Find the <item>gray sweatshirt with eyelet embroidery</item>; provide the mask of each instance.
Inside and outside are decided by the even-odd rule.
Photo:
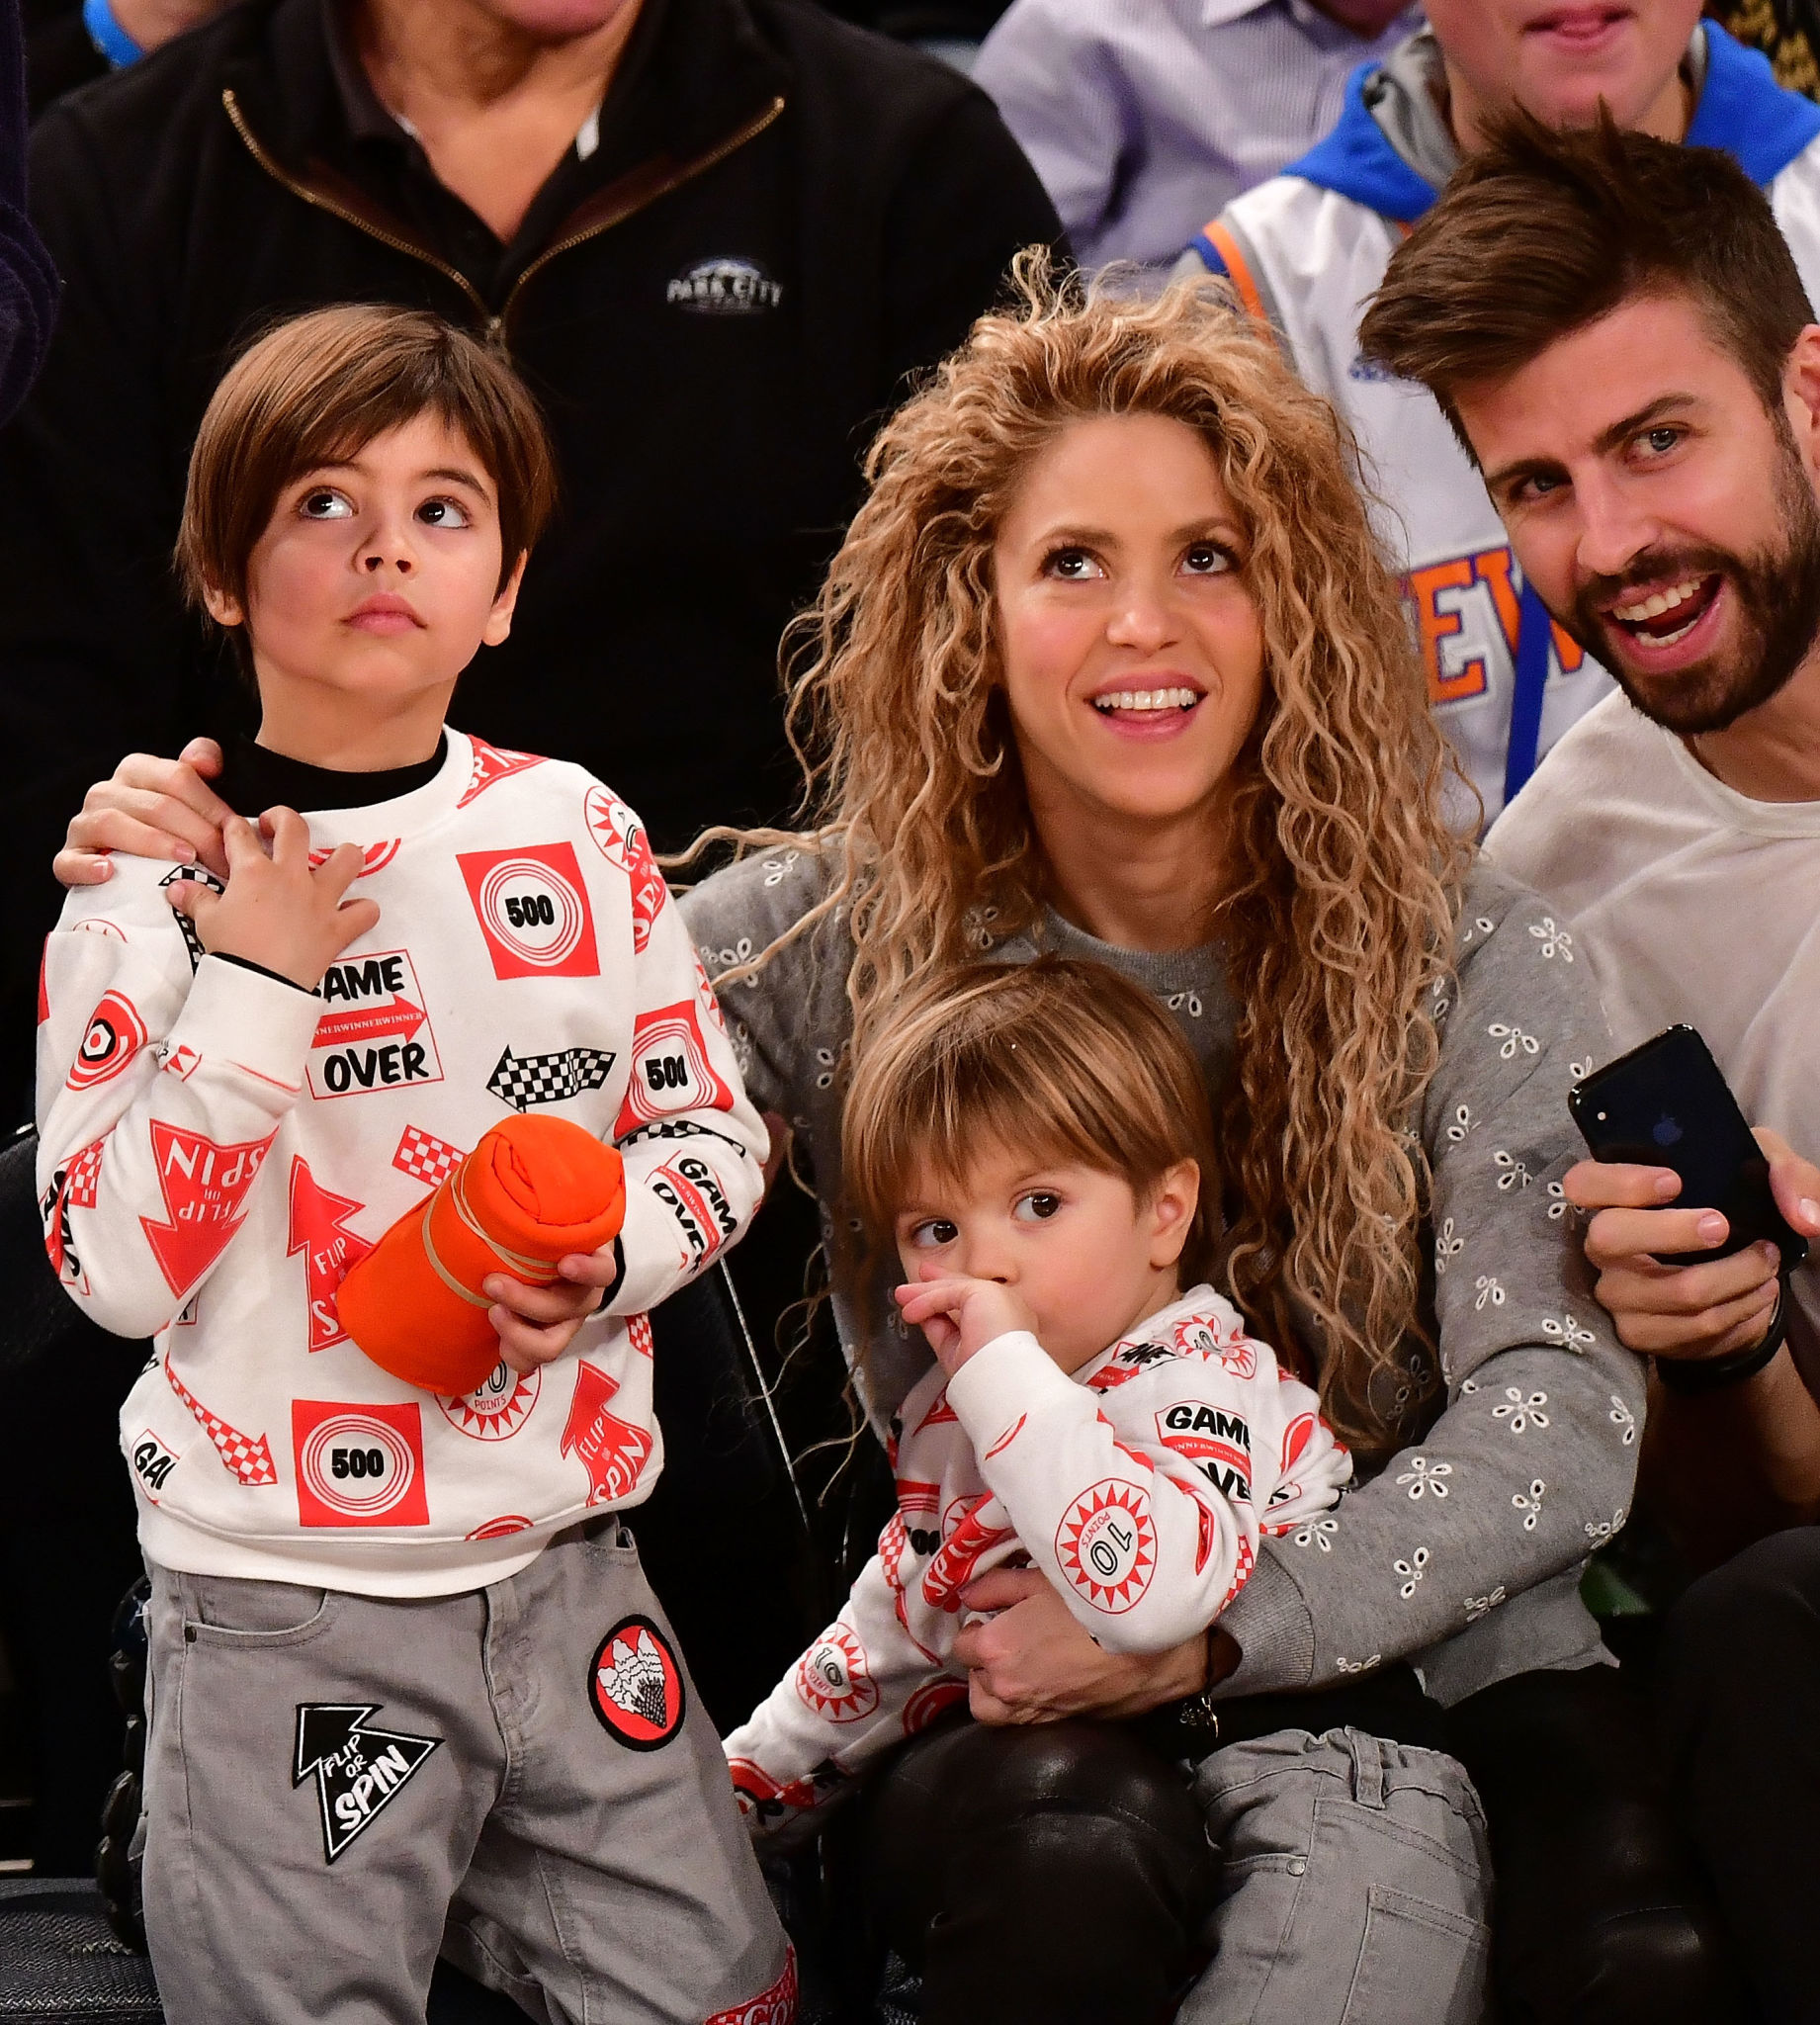
[[[1592,979],[1570,936],[1536,896],[1481,860],[1469,880],[1457,935],[1456,984],[1438,1007],[1443,1049],[1419,1121],[1433,1178],[1430,1248],[1444,1395],[1420,1439],[1345,1496],[1337,1510],[1264,1546],[1249,1582],[1221,1619],[1245,1655],[1222,1696],[1319,1687],[1400,1657],[1419,1665],[1430,1693],[1448,1704],[1520,1670],[1593,1664],[1606,1656],[1577,1589],[1585,1557],[1622,1525],[1630,1504],[1644,1405],[1644,1373],[1594,1300],[1578,1227],[1559,1184],[1581,1151],[1566,1105],[1568,1090],[1608,1048]],[[851,945],[838,916],[721,995],[751,1101],[790,1120],[815,1177],[826,1220],[840,1213],[838,1059],[850,1026],[843,986]],[[1051,914],[1036,933],[999,946],[1005,961],[1030,961],[1040,949],[1103,961],[1153,992],[1181,1023],[1217,1096],[1231,1070],[1238,1010],[1217,945],[1158,956],[1104,945]],[[824,874],[816,852],[779,848],[724,870],[684,898],[683,911],[711,978],[762,949],[817,901]],[[881,1425],[931,1362],[919,1338],[885,1330],[866,1346],[867,1409]],[[842,1307],[839,1319],[851,1358],[858,1321]]]

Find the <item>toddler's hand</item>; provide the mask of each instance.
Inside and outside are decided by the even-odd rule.
[[[907,1323],[921,1326],[942,1367],[952,1375],[986,1344],[1012,1330],[1035,1331],[1035,1316],[1017,1293],[997,1281],[952,1276],[900,1286],[894,1291]]]
[[[558,1265],[562,1278],[553,1285],[537,1287],[499,1273],[482,1280],[481,1289],[493,1303],[488,1316],[500,1339],[501,1355],[508,1366],[523,1375],[563,1354],[585,1319],[600,1307],[618,1273],[613,1247],[609,1245],[596,1254],[567,1256]]]
[[[231,815],[222,828],[229,878],[226,892],[217,894],[200,881],[179,882],[170,889],[172,904],[191,916],[206,950],[243,958],[290,980],[305,990],[314,990],[333,958],[379,922],[378,904],[366,899],[343,902],[345,892],[364,867],[362,851],[350,842],[338,846],[318,869],[310,868],[307,825],[296,812],[281,808],[271,812],[272,852],[269,859],[251,823]]]

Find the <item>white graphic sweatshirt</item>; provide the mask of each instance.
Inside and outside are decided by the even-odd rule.
[[[1097,1643],[1117,1653],[1165,1650],[1209,1626],[1247,1581],[1261,1533],[1277,1534],[1331,1507],[1352,1471],[1349,1455],[1321,1418],[1316,1393],[1282,1369],[1224,1299],[1201,1284],[1069,1376],[1027,1332],[1006,1333],[984,1347],[949,1380],[938,1365],[906,1398],[895,1457],[898,1506],[840,1614],[745,1722],[724,1741],[737,1794],[753,1837],[802,1832],[798,1824],[872,1758],[920,1729],[968,1693],[950,1658],[965,1616],[958,1592],[976,1577],[1011,1560],[1039,1568]]]
[[[50,1258],[70,1295],[106,1328],[157,1342],[120,1417],[147,1557],[178,1570],[401,1596],[459,1593],[527,1566],[556,1529],[649,1496],[661,1466],[646,1313],[735,1239],[760,1199],[765,1133],[743,1091],[714,999],[634,814],[578,767],[486,747],[449,730],[445,763],[424,787],[372,807],[309,815],[312,853],[356,841],[367,864],[353,891],[379,903],[381,920],[330,966],[315,994],[207,953],[166,890],[199,870],[119,856],[109,883],[72,892],[45,949],[39,1031],[39,1184]],[[424,1393],[375,1366],[341,1331],[333,1296],[345,1273],[503,1116],[543,1106],[619,1145],[628,1182],[620,1278],[563,1356],[522,1378],[503,1365],[466,1398]]]

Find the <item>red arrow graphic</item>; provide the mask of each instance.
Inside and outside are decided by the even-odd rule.
[[[347,1272],[373,1249],[372,1244],[346,1228],[346,1221],[366,1205],[325,1189],[315,1182],[303,1157],[294,1156],[290,1184],[288,1255],[303,1252],[305,1266],[309,1351],[314,1352],[348,1339],[333,1298]]]
[[[159,1267],[175,1294],[184,1295],[214,1263],[243,1221],[245,1198],[277,1130],[262,1140],[221,1146],[195,1132],[154,1120],[150,1124],[151,1147],[168,1220],[138,1219]]]
[[[400,996],[388,1007],[356,1009],[324,1014],[319,1018],[311,1045],[320,1048],[394,1034],[403,1039],[411,1039],[423,1024],[425,1016],[423,1010]]]
[[[607,1407],[620,1388],[614,1377],[582,1360],[577,1365],[576,1380],[568,1418],[559,1445],[561,1455],[574,1453],[590,1475],[589,1505],[624,1499],[635,1486],[654,1446],[649,1432],[612,1414]]]

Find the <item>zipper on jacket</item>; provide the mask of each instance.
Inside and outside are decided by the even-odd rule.
[[[723,141],[659,178],[538,253],[515,278],[496,313],[466,275],[421,244],[368,217],[320,185],[292,173],[274,158],[252,131],[231,88],[222,89],[221,103],[239,138],[262,170],[302,201],[334,217],[390,248],[428,265],[459,288],[475,308],[487,343],[502,352],[507,350],[506,324],[520,294],[529,280],[557,257],[604,233],[677,188],[714,167],[768,128],[781,115],[786,102],[781,95]]]

